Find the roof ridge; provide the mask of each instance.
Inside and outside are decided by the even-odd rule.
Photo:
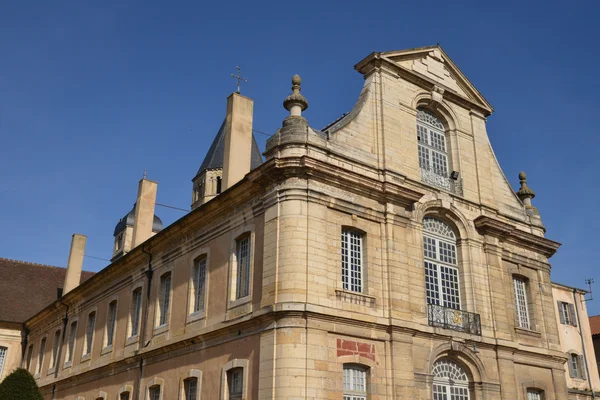
[[[0,260],[2,260],[20,263],[44,267],[54,268],[67,269],[64,267],[46,264],[37,263],[28,261],[17,260],[4,257],[0,257]]]

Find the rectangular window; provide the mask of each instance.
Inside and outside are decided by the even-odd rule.
[[[50,366],[50,368],[55,368],[57,363],[58,352],[60,343],[61,333],[60,331],[56,331],[54,337],[52,352]]]
[[[132,301],[130,313],[131,328],[130,337],[133,337],[139,335],[139,325],[141,312],[142,298],[142,292],[141,288],[137,288],[139,289],[134,290],[132,294]]]
[[[33,345],[30,345],[28,349],[27,357],[26,368],[29,372],[30,370],[31,364],[33,352]]]
[[[184,384],[185,400],[197,400],[197,393],[198,389],[197,384],[198,383],[196,378],[189,378],[185,380],[184,379]]]
[[[171,273],[166,273],[161,277],[160,282],[159,312],[159,320],[158,322],[159,326],[166,325],[169,321],[170,301],[171,279]]]
[[[0,347],[0,379],[1,381],[4,366],[6,358],[7,358],[7,348],[5,347]]]
[[[250,235],[237,240],[237,271],[236,294],[236,299],[240,299],[249,295],[250,262]]]
[[[243,368],[236,368],[228,371],[228,375],[229,399],[232,400],[238,400],[242,398],[243,386]]]
[[[95,322],[96,314],[97,313],[93,312],[88,315],[88,319],[87,323],[85,340],[84,347],[85,351],[84,355],[87,355],[91,353],[92,349],[93,339],[94,338]]]
[[[77,323],[76,321],[71,323],[70,327],[69,334],[67,349],[66,361],[71,362],[73,358],[73,355],[75,344],[77,329]]]
[[[559,316],[561,324],[565,324],[570,325],[577,326],[577,321],[576,312],[573,304],[568,303],[559,301],[557,302],[558,306]]]
[[[530,324],[528,308],[526,292],[526,283],[524,279],[516,277],[513,277],[516,310],[518,326],[525,329],[530,329]]]
[[[150,400],[160,400],[160,386],[152,386],[149,390],[149,396]]]
[[[363,292],[363,234],[354,230],[344,229],[342,232],[341,243],[342,265],[342,281],[343,289],[355,292]]]
[[[38,357],[38,367],[37,372],[40,374],[42,369],[44,357],[46,342],[46,338],[44,338],[41,340],[40,351]]]
[[[194,305],[193,312],[204,310],[205,305],[206,269],[206,257],[201,257],[195,261],[193,273],[193,296]]]
[[[107,316],[106,334],[107,336],[106,342],[106,346],[112,346],[113,343],[117,317],[117,301],[114,301],[109,304]]]
[[[535,390],[528,390],[527,393],[527,400],[542,400],[541,394],[539,391]]]
[[[344,366],[343,375],[343,391],[344,393],[343,400],[366,400],[367,396],[366,389],[367,385],[366,378],[366,370],[357,366]]]
[[[124,392],[120,394],[119,400],[130,400],[130,393],[128,392]]]

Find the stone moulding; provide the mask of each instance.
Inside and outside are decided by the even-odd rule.
[[[350,112],[344,115],[331,123],[325,127],[320,131],[324,132],[328,136],[347,125],[349,123],[360,113],[364,106],[368,97],[369,92],[369,88],[363,88],[356,103]]]
[[[555,254],[555,253],[561,245],[560,243],[517,229],[516,226],[485,216],[480,216],[473,221],[476,228],[480,233],[489,235],[498,238],[502,241],[514,244],[520,247],[524,247],[542,254],[548,258]]]

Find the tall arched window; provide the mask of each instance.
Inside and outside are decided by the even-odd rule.
[[[469,400],[469,380],[467,375],[463,368],[451,359],[441,359],[435,363],[432,371],[433,377],[433,400]]]
[[[419,163],[421,168],[445,177],[448,176],[448,159],[444,124],[434,115],[428,111],[421,109],[417,109],[417,134],[419,153]]]
[[[457,260],[456,237],[452,229],[444,222],[438,219],[430,217],[425,217],[423,221],[423,239],[426,292],[427,303],[459,310],[461,308],[459,284],[459,274]]]

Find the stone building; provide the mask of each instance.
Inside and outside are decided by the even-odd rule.
[[[558,324],[559,336],[563,352],[568,356],[565,369],[570,398],[577,399],[584,399],[591,398],[590,387],[596,392],[600,392],[600,379],[597,366],[594,345],[592,338],[592,333],[585,303],[585,296],[587,292],[583,290],[555,283],[552,283],[552,290],[555,301],[556,319]]]
[[[262,164],[253,165],[252,100],[234,92],[229,98],[223,132],[223,166],[212,178],[221,177],[221,188],[207,192],[207,176],[194,178],[193,211],[154,235],[152,230],[156,183],[141,180],[131,250],[26,322],[35,375],[46,399],[88,400],[255,399],[345,399],[553,400],[570,398],[565,371],[567,356],[561,346],[548,260],[559,247],[546,233],[524,173],[520,173],[521,188],[515,193],[496,160],[485,127],[493,109],[439,46],[370,54],[354,67],[366,80],[355,107],[345,116],[322,129],[312,128],[303,113],[309,104],[301,93],[301,79],[295,75],[291,94],[283,102],[290,115],[268,141]]]

